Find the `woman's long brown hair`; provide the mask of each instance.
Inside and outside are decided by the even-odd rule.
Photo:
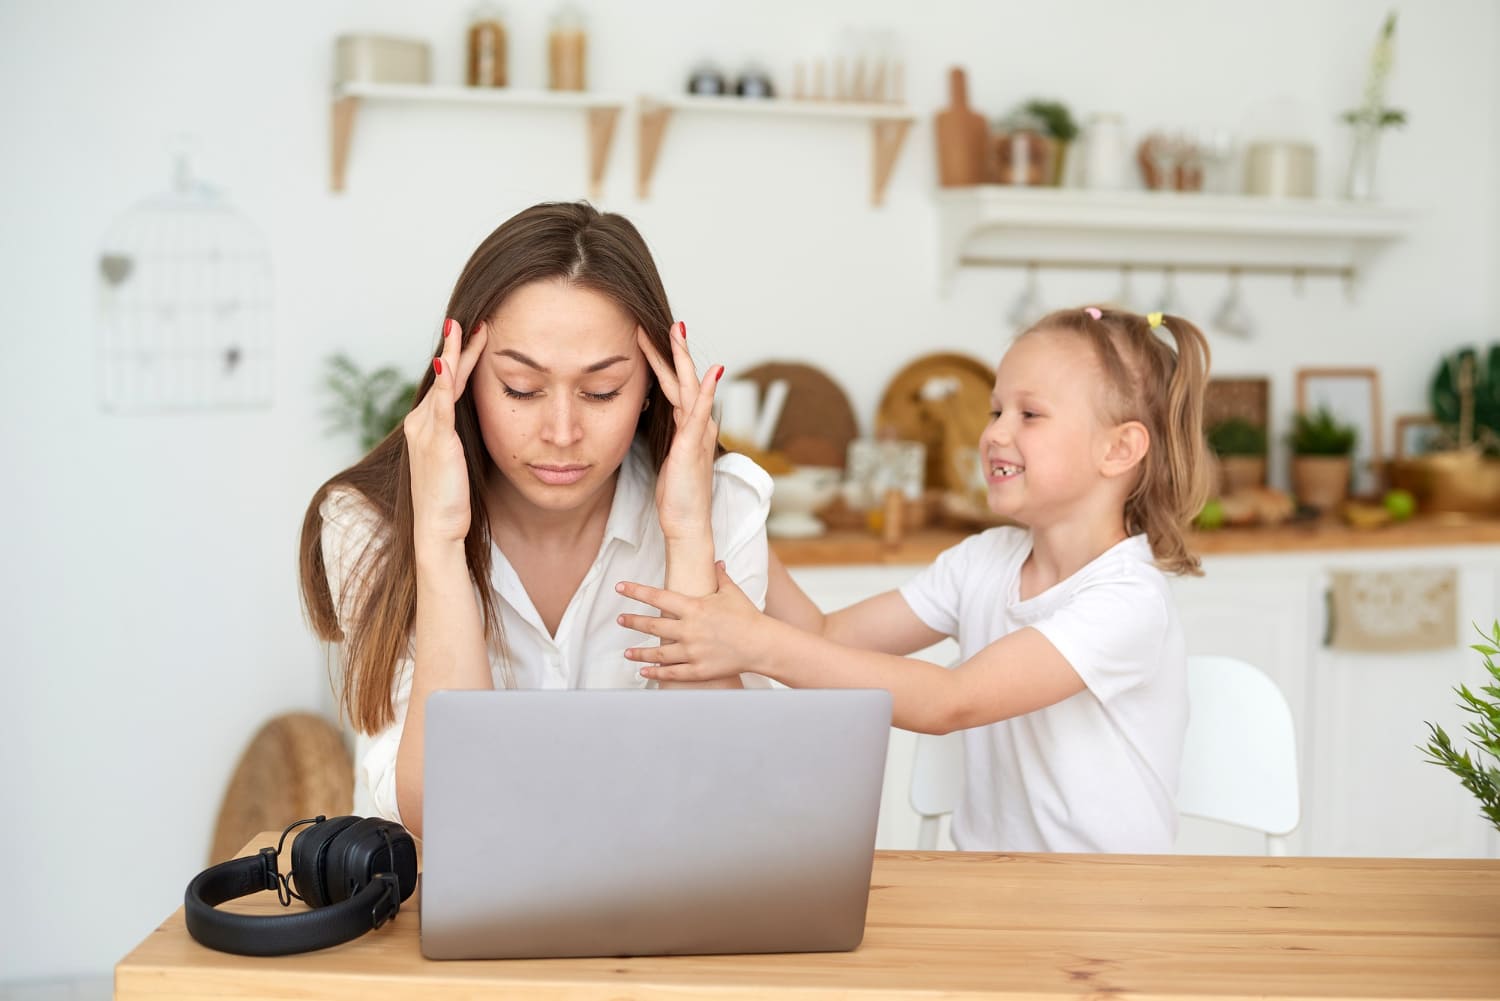
[[[394,721],[392,696],[396,665],[406,655],[416,612],[414,531],[407,448],[403,429],[398,426],[360,461],[332,477],[316,491],[306,511],[301,532],[299,565],[302,600],[311,626],[320,639],[343,643],[340,708],[361,732],[374,733]],[[669,331],[674,315],[648,247],[634,226],[621,215],[599,212],[586,203],[545,203],[526,209],[499,226],[471,255],[454,287],[445,315],[459,323],[465,340],[477,323],[494,315],[508,294],[533,281],[559,280],[606,295],[637,321],[664,357],[671,357]],[[493,466],[481,436],[472,393],[466,391],[455,404],[455,428],[464,449],[470,493],[471,526],[465,541],[466,564],[479,596],[485,634],[492,648],[503,649],[499,618],[490,587],[490,529],[482,492]],[[356,490],[372,507],[382,526],[346,576],[343,587],[344,626],[329,589],[321,542],[323,523],[320,508],[330,491],[339,488]],[[657,471],[665,459],[673,430],[673,411],[653,376],[636,434],[645,443]],[[420,401],[433,384],[432,366],[426,363],[414,400]]]
[[[1201,575],[1200,559],[1187,547],[1187,527],[1209,498],[1212,482],[1202,421],[1210,358],[1208,342],[1197,326],[1177,316],[1162,316],[1161,325],[1172,337],[1176,349],[1156,333],[1145,316],[1102,307],[1056,311],[1036,323],[1021,336],[1064,330],[1082,336],[1094,351],[1109,386],[1101,415],[1108,424],[1140,421],[1149,431],[1150,443],[1137,480],[1124,505],[1126,532],[1146,535],[1157,565],[1166,573]]]

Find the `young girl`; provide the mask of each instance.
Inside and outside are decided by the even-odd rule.
[[[701,680],[753,670],[795,687],[880,687],[892,692],[896,726],[930,734],[965,729],[966,783],[953,823],[954,843],[966,850],[1170,852],[1177,828],[1174,798],[1187,716],[1185,644],[1165,574],[1200,573],[1183,533],[1209,492],[1206,447],[1200,427],[1209,353],[1203,334],[1183,319],[1091,308],[1052,313],[1018,338],[998,366],[990,423],[980,439],[991,510],[1026,527],[991,528],[951,548],[907,585],[825,617],[780,570],[773,570],[772,592],[763,615],[722,575],[716,594],[693,598],[627,582],[619,590],[676,618],[625,615],[620,623],[662,639],[663,646],[626,651],[650,679]],[[902,657],[951,635],[960,643],[963,661],[953,670]]]
[[[499,227],[472,254],[451,295],[440,345],[404,423],[362,460],[325,483],[310,501],[301,535],[301,588],[311,622],[320,638],[343,642],[342,708],[358,730],[356,811],[400,820],[420,836],[425,700],[435,689],[640,687],[646,683],[622,655],[632,636],[615,619],[629,604],[609,587],[621,577],[661,580],[681,594],[707,594],[715,588],[715,555],[755,602],[763,599],[767,570],[766,521],[770,477],[742,455],[715,456],[718,430],[709,416],[720,366],[699,381],[648,249],[629,221],[582,204],[542,204],[522,212]]]

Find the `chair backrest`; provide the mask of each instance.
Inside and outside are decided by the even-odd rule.
[[[1296,828],[1301,817],[1295,734],[1289,706],[1275,682],[1253,665],[1229,656],[1197,655],[1188,657],[1189,719],[1182,760],[1177,803],[1180,814],[1257,830],[1265,834],[1267,855],[1286,855],[1286,836]],[[942,736],[918,735],[910,791],[911,806],[920,816],[918,850],[935,850],[942,816],[952,812],[960,799],[963,779],[963,751],[960,733]]]
[[[957,731],[944,735],[918,734],[909,795],[912,807],[921,817],[918,835],[918,850],[928,851],[937,849],[941,818],[954,810],[961,796],[964,766],[962,732]]]
[[[1177,801],[1179,813],[1256,830],[1265,833],[1267,855],[1286,855],[1286,838],[1300,823],[1300,800],[1295,731],[1290,708],[1276,683],[1258,668],[1240,659],[1224,656],[1200,655],[1187,658],[1190,715],[1181,768]]]

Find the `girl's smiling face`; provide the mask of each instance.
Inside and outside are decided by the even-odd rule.
[[[999,365],[991,402],[991,420],[980,440],[990,510],[1032,527],[1068,517],[1103,481],[1099,466],[1109,448],[1109,428],[1100,418],[1099,403],[1105,390],[1100,367],[1083,339],[1063,333],[1035,332],[1013,343]]]
[[[572,511],[608,487],[633,442],[649,383],[649,368],[636,340],[637,323],[623,308],[603,294],[559,280],[542,280],[516,288],[489,319],[488,343],[470,381],[482,437],[491,459],[504,478],[496,487],[547,511]]]

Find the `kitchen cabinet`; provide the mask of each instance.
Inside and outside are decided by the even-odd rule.
[[[1475,528],[1479,543],[1381,547],[1361,536],[1359,547],[1206,555],[1204,577],[1172,580],[1191,654],[1228,654],[1250,661],[1272,676],[1288,699],[1297,731],[1304,817],[1290,844],[1293,854],[1422,857],[1500,857],[1500,837],[1480,815],[1477,801],[1450,772],[1427,762],[1418,747],[1427,740],[1427,721],[1438,722],[1455,735],[1467,720],[1452,690],[1457,684],[1480,685],[1487,678],[1479,655],[1467,647],[1474,637],[1469,623],[1489,624],[1500,612],[1500,545],[1488,538],[1488,528]],[[1327,595],[1332,573],[1342,570],[1393,570],[1450,567],[1456,571],[1458,634],[1452,647],[1428,652],[1368,654],[1331,649],[1324,642],[1329,628]],[[821,608],[832,609],[903,584],[922,564],[797,565],[789,559],[791,574]],[[883,848],[914,848],[918,819],[907,802],[915,735],[893,730],[876,844]],[[1185,819],[1178,850],[1199,853],[1260,853],[1263,841],[1258,834]],[[951,639],[918,655],[938,663],[952,663],[958,652]]]

